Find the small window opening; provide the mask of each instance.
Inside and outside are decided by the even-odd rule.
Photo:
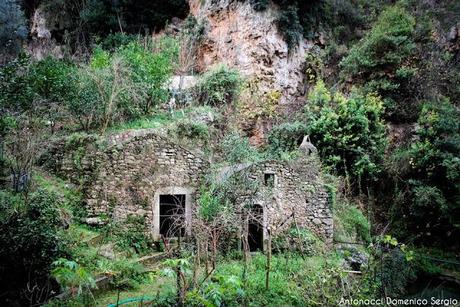
[[[175,237],[184,236],[185,232],[185,226],[184,228],[185,220],[185,195],[181,194],[176,195],[160,195],[160,235],[167,237]]]
[[[265,173],[264,176],[264,185],[268,187],[274,187],[275,185],[275,174],[273,173]]]

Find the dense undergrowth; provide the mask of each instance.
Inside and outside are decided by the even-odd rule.
[[[90,0],[84,8],[75,8],[68,2],[43,1],[48,5],[61,8],[72,17],[64,30],[54,33],[71,50],[61,60],[50,56],[38,61],[20,51],[19,40],[25,38],[25,17],[32,13],[11,0],[5,2],[10,14],[0,10],[0,17],[9,27],[0,29],[0,40],[8,49],[0,69],[0,276],[0,302],[15,305],[47,303],[51,306],[103,305],[138,296],[153,306],[184,305],[193,306],[298,306],[335,305],[343,298],[404,297],[410,295],[408,285],[419,277],[458,273],[460,170],[460,118],[458,100],[460,91],[459,38],[451,39],[447,33],[459,16],[455,0],[431,6],[418,1],[326,1],[250,0],[255,11],[265,11],[272,5],[280,7],[277,25],[291,49],[300,39],[309,38],[315,45],[306,56],[306,93],[302,109],[288,116],[277,112],[278,91],[246,97],[252,86],[234,69],[221,64],[196,77],[196,86],[179,94],[168,87],[171,76],[196,73],[190,50],[196,52],[207,26],[189,17],[183,31],[174,36],[133,35],[140,27],[149,33],[175,15],[185,17],[187,9],[184,1],[163,1],[140,5],[126,0],[118,4]],[[293,161],[299,156],[298,146],[306,134],[317,149],[322,176],[334,217],[334,247],[327,247],[307,229],[291,228],[286,236],[273,238],[273,253],[244,254],[229,234],[205,261],[194,245],[184,241],[175,254],[162,242],[153,242],[145,232],[145,219],[133,216],[122,224],[105,217],[106,224],[92,227],[82,224],[86,216],[83,198],[85,178],[72,184],[37,167],[37,161],[51,158],[45,154],[54,141],[64,139],[77,170],[81,165],[87,141],[103,148],[104,139],[111,135],[138,129],[152,129],[176,142],[203,151],[215,167],[268,160]],[[223,229],[231,235],[237,216],[231,211],[235,189],[247,184],[244,178],[222,183],[210,175],[201,191],[199,217],[204,229]],[[263,147],[253,147],[243,128],[247,119],[271,123]],[[165,251],[170,258],[151,267],[140,264],[139,257]],[[102,275],[111,277],[108,290],[96,289],[95,279]],[[252,109],[244,99],[256,100]],[[64,299],[54,298],[59,293],[65,293]]]

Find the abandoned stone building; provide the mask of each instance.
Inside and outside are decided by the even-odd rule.
[[[270,230],[272,234],[283,232],[292,226],[309,229],[328,244],[332,243],[333,227],[332,213],[329,205],[327,192],[319,177],[318,165],[313,157],[304,156],[294,161],[288,162],[274,160],[243,164],[227,167],[221,170],[221,179],[231,176],[243,175],[236,180],[243,182],[248,182],[253,190],[241,196],[239,202],[248,204],[253,212],[249,217],[248,241],[251,250],[265,249],[265,239]],[[252,185],[251,181],[257,183]]]
[[[74,182],[86,185],[84,190],[89,221],[101,221],[100,217],[106,217],[121,222],[130,215],[143,215],[146,219],[147,230],[155,240],[165,237],[177,236],[179,231],[184,235],[193,233],[192,208],[197,205],[199,189],[210,166],[204,157],[178,145],[150,130],[136,130],[128,133],[115,135],[107,139],[104,146],[95,146],[92,140],[83,142],[78,146],[83,146],[85,150],[80,150],[79,167],[75,167],[75,147],[71,150],[64,144],[57,144],[50,149],[54,164],[50,167],[59,174]],[[262,218],[257,223],[250,222],[251,249],[262,249],[265,235],[269,229],[280,228],[286,229],[295,222],[296,226],[308,228],[327,243],[332,242],[332,214],[328,204],[328,196],[319,176],[318,168],[311,158],[305,157],[289,163],[278,161],[267,161],[249,164],[236,165],[221,169],[221,178],[235,176],[239,173],[245,173],[250,180],[258,182],[261,188],[252,195],[241,195],[241,202],[251,201],[254,208]],[[179,230],[171,224],[178,220],[183,222]]]

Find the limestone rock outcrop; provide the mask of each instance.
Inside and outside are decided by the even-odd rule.
[[[63,57],[63,51],[61,46],[57,44],[51,33],[53,26],[49,25],[53,22],[49,22],[51,18],[49,13],[41,7],[38,7],[34,12],[33,16],[31,20],[31,30],[30,32],[31,38],[26,47],[28,53],[34,58],[40,60],[50,55],[54,57],[61,58]]]
[[[287,104],[304,94],[304,72],[305,56],[309,46],[303,39],[289,50],[287,45],[277,27],[276,19],[280,9],[273,5],[263,12],[255,12],[248,1],[226,0],[189,0],[191,14],[199,21],[206,25],[205,37],[199,49],[198,60],[198,66],[202,72],[211,66],[221,62],[238,69],[248,80],[257,83],[258,90],[264,93],[276,91],[281,92],[280,104]]]

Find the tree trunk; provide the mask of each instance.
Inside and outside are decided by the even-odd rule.
[[[266,274],[265,287],[267,291],[269,288],[269,282],[271,266],[271,234],[269,229],[267,232],[268,236],[267,241],[267,247],[266,245],[267,251],[266,250],[267,255]]]

